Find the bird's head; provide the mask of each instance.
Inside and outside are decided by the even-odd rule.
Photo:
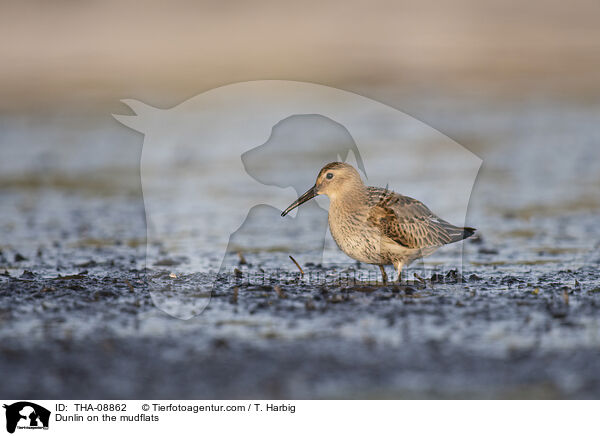
[[[333,162],[324,166],[319,173],[315,185],[302,195],[284,211],[282,213],[283,217],[292,210],[318,195],[324,194],[333,200],[347,192],[351,192],[364,185],[357,170],[352,166],[348,164],[340,162]]]

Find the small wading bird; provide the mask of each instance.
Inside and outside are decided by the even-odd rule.
[[[417,259],[428,255],[444,245],[462,240],[474,234],[475,229],[468,227],[456,227],[433,214],[422,202],[396,193],[384,188],[365,186],[355,168],[345,163],[335,162],[326,165],[320,170],[315,185],[282,212],[282,216],[316,196],[322,194],[327,195],[330,200],[328,219],[331,233],[339,248],[356,261],[380,266],[384,284],[387,280],[384,265],[394,265],[398,273],[398,280],[401,280],[402,268]]]

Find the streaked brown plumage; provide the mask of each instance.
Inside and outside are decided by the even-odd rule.
[[[362,181],[358,172],[350,165],[334,161],[322,168],[318,175],[316,184],[282,213],[283,217],[291,210],[319,194],[325,194],[330,198],[329,219],[330,231],[339,248],[351,257],[361,262],[379,265],[385,282],[386,276],[383,266],[391,264],[395,266],[400,281],[402,268],[417,259],[431,254],[441,246],[467,238],[474,233],[475,229],[468,227],[457,227],[436,216],[420,201],[404,196],[383,188],[365,186]]]

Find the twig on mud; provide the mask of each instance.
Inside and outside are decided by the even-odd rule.
[[[289,256],[289,257],[297,267],[298,268],[300,272],[302,277],[304,276],[304,272],[301,267],[295,259],[290,255]]]

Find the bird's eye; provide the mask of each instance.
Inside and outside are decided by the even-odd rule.
[[[326,178],[328,179],[332,179],[334,176],[334,174],[332,173],[327,173]]]

